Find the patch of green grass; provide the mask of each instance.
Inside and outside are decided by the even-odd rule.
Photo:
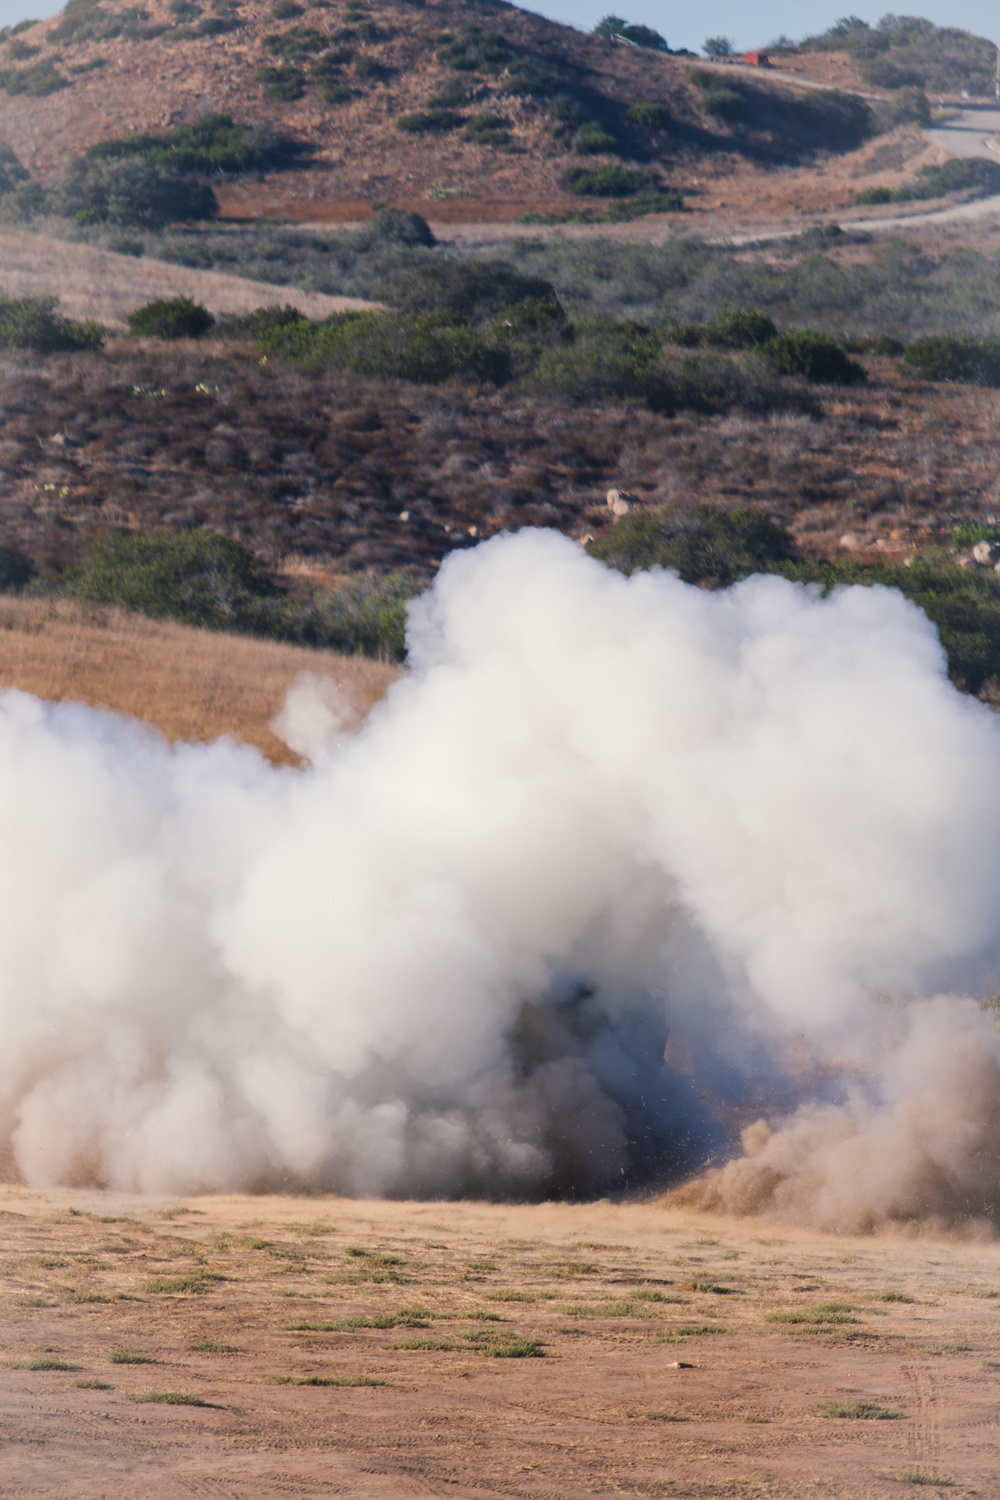
[[[186,1293],[199,1294],[206,1292],[212,1282],[227,1280],[220,1273],[199,1272],[184,1276],[162,1276],[152,1278],[145,1283],[144,1289],[147,1293],[173,1295]]]
[[[428,1310],[421,1308],[404,1308],[393,1314],[370,1316],[360,1316],[336,1320],[302,1321],[288,1326],[287,1331],[318,1332],[329,1332],[352,1331],[363,1329],[389,1329],[397,1327],[425,1327],[431,1315]]]
[[[819,1406],[814,1410],[823,1417],[851,1420],[893,1420],[901,1418],[903,1414],[872,1401],[858,1400],[853,1402],[839,1403],[829,1403]]]
[[[648,1287],[643,1287],[630,1294],[634,1300],[659,1304],[686,1305],[688,1299],[676,1296],[667,1295],[654,1288]]]
[[[222,1355],[236,1354],[243,1352],[240,1346],[221,1342],[214,1340],[206,1340],[189,1346],[190,1352],[201,1352]]]
[[[627,1418],[666,1422],[686,1422],[692,1419],[684,1415],[656,1409],[625,1409],[622,1414]]]
[[[92,1390],[108,1391],[115,1389],[110,1383],[94,1378],[84,1378],[73,1382],[74,1388]]]
[[[641,1317],[650,1315],[644,1307],[637,1308],[634,1302],[629,1299],[617,1302],[568,1304],[561,1309],[562,1315],[574,1318]]]
[[[495,1322],[502,1322],[503,1320],[499,1314],[481,1310],[475,1310],[464,1315],[471,1320]]]
[[[848,1324],[855,1324],[860,1320],[850,1315],[854,1309],[848,1304],[837,1302],[830,1302],[812,1307],[786,1312],[779,1312],[768,1315],[768,1322],[797,1325],[810,1325],[819,1327]]]
[[[956,1342],[951,1342],[927,1347],[926,1353],[936,1355],[954,1354],[972,1352],[973,1346],[966,1343]]]
[[[537,1300],[536,1294],[508,1289],[502,1289],[493,1293],[488,1294],[490,1300],[505,1302],[516,1302],[529,1303]]]
[[[138,1351],[126,1348],[118,1348],[111,1351],[108,1357],[110,1363],[118,1365],[137,1365],[152,1364],[158,1362],[154,1357],[146,1355]]]
[[[445,1352],[454,1351],[458,1346],[453,1343],[428,1337],[411,1339],[398,1342],[390,1346],[394,1350],[436,1352]]]
[[[747,1295],[743,1290],[715,1283],[704,1281],[692,1281],[691,1290],[702,1293],[717,1295]]]
[[[893,1290],[888,1290],[875,1295],[878,1301],[912,1304],[916,1299],[911,1296],[901,1292]]]
[[[301,1377],[282,1375],[269,1377],[269,1383],[288,1385],[319,1387],[377,1387],[386,1386],[388,1382],[379,1378],[357,1375],[337,1377],[307,1376]]]
[[[77,1371],[79,1367],[59,1359],[47,1356],[40,1356],[20,1363],[15,1367],[31,1371]]]
[[[483,1330],[470,1333],[465,1336],[473,1351],[494,1358],[543,1358],[545,1353],[543,1344],[537,1340],[511,1337],[492,1330]]]
[[[944,1487],[954,1487],[955,1481],[948,1479],[936,1477],[913,1471],[905,1471],[897,1476],[899,1482],[917,1486]]]
[[[150,1403],[174,1405],[182,1405],[213,1409],[221,1409],[217,1405],[191,1393],[172,1391],[154,1391],[131,1397],[132,1401],[139,1403]]]

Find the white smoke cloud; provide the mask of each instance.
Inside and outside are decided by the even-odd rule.
[[[433,1194],[586,1191],[685,1173],[724,1149],[728,1131],[762,1104],[786,1113],[812,1092],[862,1136],[905,1113],[907,1070],[871,1073],[882,1050],[899,1059],[899,1014],[875,997],[989,992],[1000,952],[1000,721],[950,687],[935,630],[915,607],[886,589],[847,589],[825,598],[776,578],[754,578],[722,594],[690,589],[668,574],[616,575],[555,534],[532,531],[453,556],[410,615],[410,670],[353,738],[345,732],[350,707],[315,679],[293,690],[279,726],[309,767],[273,769],[255,751],[229,744],[171,747],[151,730],[94,710],[0,695],[0,1135],[12,1170],[34,1185],[95,1183],[138,1191],[187,1191],[309,1185],[358,1193]],[[967,1189],[969,1213],[987,1212],[993,1166]],[[950,1032],[949,1011],[912,1002],[933,1034]],[[921,1212],[914,1191],[874,1213]],[[1000,1103],[1000,1071],[987,1069],[982,1094]],[[861,1079],[853,1104],[843,1098],[848,1062]],[[979,1033],[990,1057],[995,1035],[973,1006]]]

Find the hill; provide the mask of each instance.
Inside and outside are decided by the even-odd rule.
[[[674,207],[670,189],[697,195],[704,183],[742,166],[756,170],[810,164],[826,153],[848,153],[894,121],[851,95],[803,89],[763,77],[728,81],[662,49],[581,33],[494,0],[311,0],[307,8],[296,0],[148,0],[141,9],[118,0],[71,0],[59,17],[14,29],[0,44],[0,134],[34,178],[49,183],[79,152],[135,134],[162,135],[214,111],[263,128],[290,149],[251,161],[223,161],[213,175],[225,210],[238,215],[315,207],[409,201],[445,205],[450,198],[493,207],[495,217],[526,210],[562,211],[638,197]]]

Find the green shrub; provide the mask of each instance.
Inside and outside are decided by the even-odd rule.
[[[47,354],[97,348],[103,343],[104,329],[95,322],[74,322],[57,313],[58,299],[50,296],[0,301],[0,349],[29,349],[41,354]]]
[[[583,196],[621,198],[632,197],[652,187],[652,174],[644,169],[623,167],[609,164],[594,168],[574,167],[563,172],[562,181],[570,190]]]
[[[892,102],[892,111],[894,119],[901,124],[914,123],[924,128],[931,124],[932,112],[930,102],[922,87],[916,86],[901,86]]]
[[[477,144],[485,146],[507,146],[510,142],[511,138],[507,120],[493,112],[483,112],[469,118],[463,132],[465,137]]]
[[[19,549],[15,547],[0,545],[0,593],[14,593],[21,592],[37,575],[37,571],[30,559]]]
[[[375,212],[371,218],[363,224],[356,237],[358,245],[364,249],[394,245],[409,247],[434,247],[437,242],[429,224],[422,215],[390,206],[385,206]]]
[[[617,149],[618,143],[615,137],[597,123],[587,123],[577,134],[574,140],[574,149],[577,153],[587,155],[612,153]]]
[[[502,34],[473,25],[464,25],[459,37],[446,40],[438,51],[438,59],[457,71],[497,73],[512,56],[512,47]]]
[[[776,372],[783,375],[798,375],[815,382],[848,385],[862,383],[866,378],[863,367],[848,357],[838,342],[825,334],[809,329],[788,329],[776,335],[766,346],[765,353]]]
[[[292,102],[302,97],[306,86],[304,77],[295,67],[288,65],[273,67],[262,67],[256,74],[257,81],[264,84],[267,95],[283,102]]]
[[[775,337],[778,331],[772,319],[766,315],[749,309],[722,309],[709,323],[682,325],[675,331],[674,341],[684,346],[695,347],[706,345],[734,349],[745,349],[763,347]]]
[[[454,317],[476,322],[491,319],[507,308],[531,300],[543,301],[559,309],[559,300],[551,283],[544,278],[525,274],[507,262],[498,260],[448,260],[397,272],[388,278],[383,289],[383,298],[400,311],[418,314],[446,311]]]
[[[292,165],[302,151],[295,141],[268,127],[253,127],[235,123],[230,115],[211,113],[163,135],[137,133],[96,143],[85,154],[87,160],[117,160],[136,157],[146,159],[158,167],[180,174],[238,174],[279,169]]]
[[[633,105],[627,110],[627,117],[631,123],[644,130],[653,131],[661,131],[669,129],[672,123],[672,117],[668,108],[663,104],[656,102],[641,102]]]
[[[70,86],[70,81],[61,74],[53,61],[47,59],[29,68],[0,71],[0,86],[10,95],[28,95],[36,97],[44,97]]]
[[[158,229],[175,222],[203,220],[213,216],[219,208],[214,193],[207,184],[178,176],[140,157],[108,160],[79,158],[69,163],[58,178],[51,196],[55,211],[82,224],[106,223]]]
[[[154,617],[169,617],[210,629],[258,631],[270,623],[269,603],[276,592],[250,552],[237,541],[205,531],[196,530],[174,535],[166,533],[140,535],[115,533],[90,543],[84,560],[70,577],[72,591],[82,599],[106,605],[117,605]]]
[[[287,304],[282,307],[269,306],[258,308],[248,314],[223,314],[216,322],[217,336],[246,339],[256,342],[272,329],[297,324],[303,321],[303,314],[295,305]]]
[[[396,123],[398,129],[410,134],[444,133],[457,129],[463,122],[463,117],[454,111],[446,109],[434,109],[427,111],[423,111],[406,114],[397,118]]]
[[[979,196],[989,196],[1000,193],[1000,163],[986,158],[970,157],[952,159],[936,166],[924,166],[918,170],[915,182],[907,191],[910,198],[920,200],[942,197],[955,192],[966,192]]]
[[[897,196],[893,190],[884,186],[873,186],[859,191],[854,194],[854,203],[858,205],[884,205],[895,201]]]
[[[510,376],[510,354],[487,341],[475,328],[446,314],[390,315],[378,313],[337,313],[321,324],[301,323],[271,330],[261,341],[262,348],[311,363],[339,366],[367,376],[405,380],[420,384],[438,384],[456,377],[502,385]]]
[[[152,337],[169,340],[198,338],[214,326],[215,318],[203,305],[195,303],[190,297],[179,296],[171,299],[156,299],[130,313],[127,320],[130,333],[138,337]]]
[[[359,579],[333,591],[316,593],[311,602],[289,601],[282,611],[282,635],[301,643],[349,654],[359,654],[385,661],[400,662],[405,656],[406,605],[420,590],[412,576],[402,571],[393,571],[373,578]]]
[[[447,80],[428,101],[429,105],[433,108],[441,107],[448,108],[460,107],[468,103],[471,97],[471,89],[469,83],[463,78],[459,76]]]
[[[672,508],[650,512],[635,512],[622,518],[591,548],[592,555],[627,575],[656,566],[676,569],[684,582],[697,583],[714,580],[725,586],[795,556],[790,534],[761,511],[750,509],[723,511],[703,506],[692,509]]]
[[[875,124],[871,109],[858,95],[832,90],[812,90],[792,101],[788,107],[788,113],[797,127],[807,132],[825,149],[844,151],[854,150],[874,133]]]
[[[964,339],[946,335],[932,335],[916,339],[906,349],[903,357],[906,364],[914,373],[926,380],[968,383],[992,387],[1000,387],[1000,341],[978,339]]]
[[[14,191],[20,183],[28,181],[30,176],[11,147],[5,143],[0,142],[0,196]]]

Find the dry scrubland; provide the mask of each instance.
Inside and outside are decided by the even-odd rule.
[[[884,1500],[912,1492],[995,1495],[999,1336],[998,1247],[934,1239],[852,1240],[684,1215],[655,1204],[510,1206],[233,1197],[163,1202],[92,1193],[8,1188],[2,1191],[2,1364],[0,1384],[4,1447],[0,1494],[40,1497],[74,1495],[254,1497],[300,1495],[575,1497],[585,1495]]]
[[[262,750],[275,763],[292,763],[297,759],[269,727],[293,681],[304,671],[328,675],[344,688],[360,719],[384,693],[398,670],[371,660],[215,633],[86,604],[0,598],[0,687],[16,687],[46,699],[80,701],[145,720],[175,740],[208,741],[227,733]]]
[[[1000,394],[981,388],[921,383],[901,373],[894,361],[868,359],[868,386],[817,393],[817,412],[660,415],[634,403],[579,401],[464,387],[424,388],[260,360],[254,352],[210,343],[140,347],[124,342],[104,353],[51,356],[0,355],[0,523],[5,543],[23,548],[42,567],[57,571],[78,560],[89,538],[118,527],[147,531],[204,525],[241,538],[271,566],[340,571],[410,567],[426,580],[449,550],[504,529],[549,525],[576,537],[597,536],[611,520],[604,498],[609,486],[626,488],[652,506],[683,500],[759,506],[788,526],[808,553],[836,554],[843,533],[901,555],[911,543],[948,537],[955,516],[993,515],[1000,504],[994,453]]]
[[[245,314],[261,306],[292,304],[310,319],[325,318],[336,312],[374,306],[362,299],[332,296],[254,281],[220,273],[109,252],[89,245],[59,241],[26,232],[0,231],[0,295],[6,298],[45,296],[58,292],[62,314],[73,319],[96,319],[110,328],[124,328],[129,312],[153,299],[187,296],[205,305],[213,314]]]

